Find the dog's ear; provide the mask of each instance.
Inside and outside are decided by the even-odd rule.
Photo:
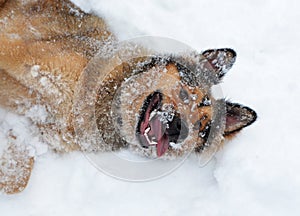
[[[244,128],[250,125],[256,120],[257,116],[256,112],[248,107],[241,105],[236,103],[226,102],[226,125],[225,129],[224,134],[225,137],[229,137]]]
[[[224,48],[220,49],[210,49],[205,51],[201,53],[207,60],[209,64],[206,68],[209,68],[211,72],[215,73],[217,79],[220,81],[221,79],[233,65],[236,59],[236,53],[233,49],[227,48]]]

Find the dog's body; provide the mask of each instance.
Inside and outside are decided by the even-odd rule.
[[[74,88],[77,80],[86,65],[89,61],[102,47],[106,40],[113,40],[102,19],[92,15],[86,14],[69,2],[65,1],[20,1],[15,0],[2,3],[0,17],[0,51],[0,67],[2,71],[1,77],[7,85],[19,84],[13,88],[0,88],[1,104],[6,105],[22,114],[35,105],[40,106],[51,104],[48,108],[52,116],[55,120],[55,125],[60,124],[58,127],[54,126],[53,130],[62,130],[58,133],[69,133],[63,143],[69,144],[56,146],[57,151],[65,151],[79,149],[68,139],[68,135],[72,141],[72,129],[66,122],[70,121],[71,110]],[[46,127],[48,131],[53,123],[49,120],[49,125]],[[23,87],[22,91],[15,89]]]
[[[113,150],[128,146],[127,140],[134,143],[133,149],[147,156],[179,156],[190,150],[201,152],[209,142],[216,142],[218,146],[226,138],[255,121],[256,116],[255,112],[248,108],[221,100],[215,101],[210,94],[210,87],[218,83],[235,61],[235,52],[230,49],[208,50],[200,54],[194,54],[188,57],[167,57],[163,64],[155,58],[150,59],[141,58],[129,63],[125,63],[113,70],[110,74],[110,80],[105,77],[99,88],[96,101],[96,110],[97,125],[104,143],[104,148],[81,146],[75,139],[74,104],[74,92],[84,69],[95,55],[107,51],[107,46],[116,40],[112,35],[101,18],[85,13],[71,3],[66,0],[34,0],[30,1],[12,0],[1,0],[0,5],[0,105],[21,114],[25,114],[36,109],[43,110],[48,115],[42,119],[32,118],[33,122],[38,125],[45,141],[57,151],[66,152],[73,150]],[[20,191],[26,186],[33,164],[33,159],[25,149],[18,150],[14,144],[14,135],[10,134],[11,141],[2,157],[2,167],[0,167],[0,187],[7,193],[15,193]],[[107,109],[116,94],[116,87],[122,87],[124,91],[119,94],[122,105],[117,108],[124,111],[132,110],[133,115],[120,113],[121,136],[115,136],[111,117]],[[157,79],[161,81],[153,83],[149,89],[142,91],[138,99],[130,103],[124,97],[135,93],[129,87],[133,81],[136,88],[142,89],[146,79],[150,82]],[[226,119],[223,126],[213,133],[211,129],[217,112],[220,108],[222,103],[227,109]],[[14,169],[19,169],[18,173],[5,171],[9,163],[5,159],[10,154],[14,155],[15,165]],[[197,69],[196,64],[200,64],[201,70],[205,67],[205,76],[197,76],[188,69]],[[162,114],[171,115],[167,120],[162,120]],[[189,68],[183,68],[177,61],[183,62]],[[179,110],[191,110],[184,114],[180,114]],[[213,134],[211,140],[207,137],[210,132]],[[193,106],[193,110],[185,108]],[[131,81],[125,82],[130,77]],[[185,75],[180,74],[184,71]]]
[[[25,114],[32,109],[45,109],[48,114],[47,121],[42,122],[36,118],[36,122],[43,133],[51,139],[55,137],[56,141],[48,142],[56,150],[62,152],[79,149],[78,145],[74,142],[74,130],[71,124],[71,111],[74,88],[80,74],[91,58],[103,47],[103,43],[113,39],[103,20],[95,16],[85,13],[68,1],[52,0],[36,1],[7,0],[9,1],[0,1],[0,105],[21,114]],[[7,193],[14,193],[23,189],[27,182],[28,176],[24,178],[23,184],[5,180],[8,174],[13,179],[19,178],[12,173],[6,174],[4,165],[0,169],[0,186]],[[17,159],[19,166],[24,166],[24,162]],[[28,164],[32,167],[32,159]],[[10,162],[6,160],[5,164]]]

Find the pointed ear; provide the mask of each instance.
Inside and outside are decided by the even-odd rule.
[[[208,67],[211,71],[211,72],[215,73],[216,76],[220,81],[221,79],[233,65],[236,59],[236,53],[233,49],[227,48],[223,48],[221,49],[210,49],[203,52],[202,53],[203,56],[207,59],[209,64]]]
[[[241,105],[236,103],[226,102],[226,125],[224,133],[224,137],[232,135],[244,128],[250,125],[256,120],[257,116],[256,112],[248,107],[244,106]]]

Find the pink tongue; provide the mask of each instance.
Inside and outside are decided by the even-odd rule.
[[[158,140],[157,149],[157,156],[159,157],[161,156],[167,151],[169,144],[168,136],[165,133],[159,141]]]
[[[161,121],[159,120],[159,116],[154,116],[151,120],[149,124],[151,129],[149,133],[150,136],[154,136],[156,139],[156,140],[160,140],[162,137],[164,133],[165,129],[164,129]]]
[[[158,140],[157,143],[157,156],[159,157],[163,155],[167,150],[169,145],[169,141],[168,137],[165,133],[166,128],[165,127],[161,121],[159,120],[159,116],[155,116],[151,119],[150,123],[150,127],[151,129],[149,133],[150,136],[155,136],[156,140]]]

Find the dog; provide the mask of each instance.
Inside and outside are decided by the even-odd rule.
[[[221,99],[216,99],[211,92],[211,87],[219,83],[227,72],[233,65],[236,59],[236,52],[229,48],[207,50],[201,53],[149,55],[150,50],[134,47],[134,52],[138,50],[139,56],[121,62],[106,54],[110,52],[128,55],[127,47],[115,48],[118,42],[102,18],[84,12],[67,0],[0,0],[0,105],[19,114],[29,116],[34,124],[38,126],[43,140],[54,150],[62,153],[76,150],[87,151],[115,151],[125,147],[146,157],[168,159],[179,157],[189,152],[195,152],[199,154],[207,154],[220,148],[225,140],[231,138],[239,131],[253,123],[257,117],[255,111],[248,107]],[[8,136],[9,140],[1,157],[0,178],[0,187],[4,193],[11,194],[21,192],[27,185],[34,162],[34,158],[26,148],[16,142],[17,138],[12,131]],[[37,111],[44,115],[29,115]],[[90,123],[94,117],[94,124]]]

